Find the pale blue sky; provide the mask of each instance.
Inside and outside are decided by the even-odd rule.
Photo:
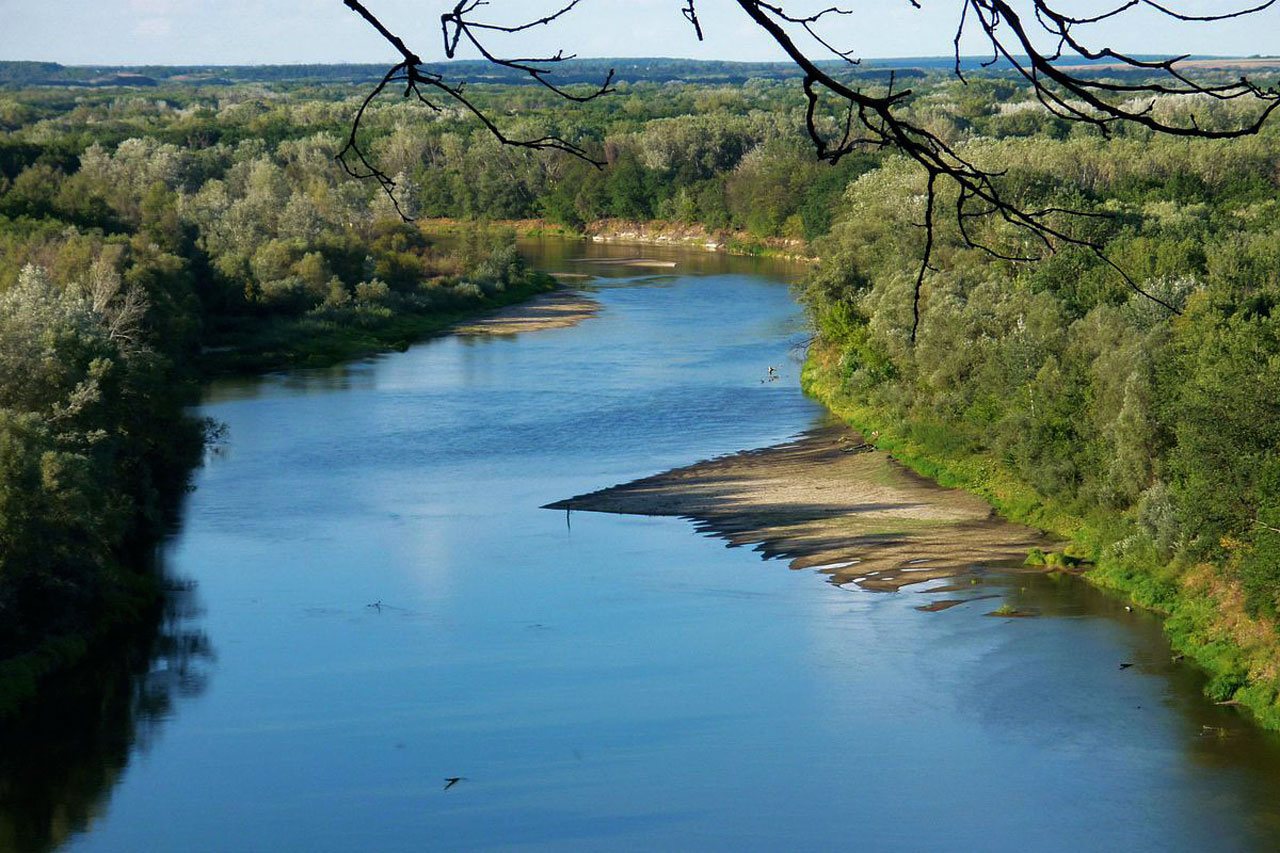
[[[396,59],[392,51],[338,0],[0,0],[0,59],[52,60],[68,64],[242,64],[316,62],[380,62]],[[777,49],[730,0],[698,0],[707,40],[700,45],[679,12],[683,0],[583,0],[581,7],[561,23],[521,37],[516,52],[522,55],[561,48],[586,56],[664,56],[715,59],[762,60],[781,58]],[[858,14],[832,21],[832,39],[866,57],[948,55],[960,4],[957,0],[922,0],[923,10],[912,9],[906,0],[845,0]],[[1272,9],[1246,20],[1207,25],[1178,24],[1141,12],[1104,31],[1114,45],[1137,53],[1280,54],[1280,9]],[[427,60],[441,58],[439,15],[456,0],[366,0],[366,4]],[[535,17],[556,6],[555,0],[493,0],[485,11],[494,20],[512,21]],[[1233,6],[1236,0],[1172,0],[1179,9],[1200,15]],[[1098,0],[1062,0],[1061,8],[1089,12],[1104,8]],[[797,12],[828,6],[791,0],[786,7]],[[979,53],[981,44],[974,40],[965,52]]]

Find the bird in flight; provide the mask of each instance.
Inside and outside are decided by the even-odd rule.
[[[443,790],[448,790],[461,781],[465,781],[466,777],[445,777],[444,781],[446,782]]]

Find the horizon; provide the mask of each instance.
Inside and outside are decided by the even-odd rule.
[[[318,5],[314,0],[280,0],[269,8],[244,0],[203,3],[192,0],[103,0],[69,17],[60,5],[0,0],[8,26],[0,35],[0,57],[24,55],[28,61],[80,66],[211,66],[391,64],[396,56],[382,38],[337,0]],[[706,39],[699,43],[674,0],[633,0],[584,6],[554,24],[505,38],[493,33],[495,51],[547,56],[561,49],[584,58],[665,58],[700,61],[787,62],[777,45],[730,0],[700,0],[698,8]],[[1089,28],[1089,32],[1121,51],[1164,56],[1246,57],[1276,53],[1280,19],[1280,8],[1238,19],[1212,23],[1180,23],[1143,9]],[[958,18],[957,4],[936,0],[917,9],[907,4],[878,4],[849,18],[831,18],[823,33],[867,61],[949,56]],[[452,7],[453,2],[424,3],[420,0],[369,0],[370,9],[428,63],[444,62],[437,13]],[[531,18],[559,4],[539,1],[491,7],[489,20],[513,21]],[[1187,14],[1221,13],[1221,4],[1206,0],[1184,0]],[[970,32],[961,44],[965,55],[984,55],[984,42]]]
[[[15,64],[51,64],[66,68],[197,67],[221,68],[258,67],[294,67],[317,66],[338,67],[383,66],[387,63],[374,60],[345,61],[212,62],[78,62],[48,59],[0,59],[0,65]],[[702,57],[648,55],[642,56],[601,55],[597,56],[575,56],[565,62],[588,62],[621,61],[633,63],[649,61],[785,66],[795,64],[786,59],[725,59]],[[910,55],[875,57],[864,57],[859,61],[879,64],[900,61],[955,61],[954,54],[917,54]],[[1181,57],[1186,60],[1221,59],[1280,59],[1280,53],[1216,54],[1191,54]],[[424,60],[424,65],[445,64],[466,64],[487,65],[493,63],[481,58],[467,58]],[[988,61],[987,57],[981,54],[960,54],[960,61]],[[1169,58],[1175,54],[1148,53],[1133,55],[1138,59]],[[1061,61],[1079,64],[1083,61],[1078,57],[1064,57]],[[817,64],[841,64],[839,60],[817,60]],[[1106,63],[1111,60],[1095,60]],[[1025,55],[1016,56],[1021,60]]]
[[[0,59],[0,67],[10,65],[52,65],[60,68],[96,70],[103,69],[166,68],[181,69],[301,68],[312,67],[339,68],[387,67],[387,62],[369,61],[194,62],[76,62],[46,59]],[[719,65],[794,67],[794,63],[786,59],[758,60],[671,56],[575,56],[558,65],[568,71],[576,62],[591,63],[615,62],[629,64],[656,62]],[[950,54],[865,57],[853,66],[877,70],[893,67],[914,68],[908,63],[953,64],[958,57]],[[1180,57],[1184,61],[1228,60],[1280,60],[1280,53],[1219,54],[1191,54]],[[424,60],[424,66],[452,65],[457,66],[494,66],[488,59],[468,58]],[[1063,57],[1059,63],[1077,65],[1091,64],[1104,65],[1111,63],[1110,59],[1086,60],[1076,57]],[[961,64],[987,64],[990,58],[980,54],[961,54],[958,58]],[[1171,58],[1171,54],[1134,54],[1136,59],[1151,60]],[[839,60],[817,60],[816,65],[841,65]],[[989,70],[1008,70],[1006,60],[1002,60]],[[1024,59],[1025,55],[1016,55],[1016,59]]]

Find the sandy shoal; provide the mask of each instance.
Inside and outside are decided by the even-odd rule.
[[[810,430],[794,441],[768,448],[732,454],[546,505],[548,509],[681,517],[693,521],[700,531],[724,538],[736,546],[752,546],[768,558],[785,558],[793,569],[817,569],[839,584],[852,582],[869,589],[892,591],[908,585],[943,578],[966,579],[988,573],[1038,572],[1046,569],[1022,565],[1030,548],[1050,549],[1053,543],[1039,531],[1002,520],[985,501],[966,492],[944,488],[905,469],[888,454],[868,448],[857,433],[840,425]]]
[[[469,321],[454,328],[453,333],[460,335],[507,335],[569,327],[575,325],[596,314],[601,308],[600,303],[579,292],[565,289],[538,295],[524,302],[502,308],[475,320]]]

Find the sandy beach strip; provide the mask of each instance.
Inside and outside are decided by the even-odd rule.
[[[676,268],[677,261],[638,257],[630,258],[582,258],[577,260],[581,263],[603,266],[615,266],[645,268]]]
[[[467,336],[498,335],[513,335],[522,333],[570,327],[598,313],[601,307],[599,302],[580,292],[564,289],[536,296],[524,302],[502,308],[478,319],[459,325],[452,330],[455,334]]]
[[[815,429],[786,444],[728,455],[546,505],[547,509],[680,517],[693,521],[700,531],[726,539],[731,546],[751,546],[767,558],[787,559],[792,569],[811,569],[827,574],[836,584],[855,583],[867,589],[890,591],[943,578],[967,579],[989,573],[1046,572],[1046,568],[1022,565],[1031,548],[1051,549],[1054,543],[1039,531],[1002,520],[982,499],[959,490],[946,489],[907,470],[886,453],[870,448],[856,432],[842,425]]]

